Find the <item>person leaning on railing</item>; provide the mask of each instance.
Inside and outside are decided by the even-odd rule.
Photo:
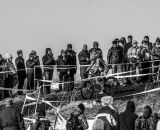
[[[160,58],[160,39],[156,39],[155,46],[153,46],[151,53],[152,54],[152,58],[154,62],[153,61],[154,69],[153,68],[155,74],[156,73],[157,73],[159,69],[160,61],[159,62]]]
[[[13,58],[11,54],[7,54],[5,55],[6,61],[7,72],[8,71],[10,72],[7,73],[7,77],[5,81],[5,87],[9,88],[13,88],[18,82],[18,78],[17,71],[12,61]],[[13,95],[12,96],[12,91],[4,91],[6,92],[6,96],[8,96],[12,97]]]
[[[131,49],[130,47],[127,53],[127,55],[128,59],[131,64],[130,63],[131,72],[132,70],[131,74],[134,75],[136,74],[136,68],[138,67],[139,69],[139,63],[138,65],[139,60],[139,56],[140,50],[138,44],[137,46],[138,42],[134,40],[132,44],[132,45]],[[134,77],[131,77],[131,79],[130,79],[132,83],[138,82],[136,81],[138,80]]]
[[[151,50],[149,48],[148,43],[147,45],[146,40],[145,42],[143,39],[142,44],[140,47],[140,63],[141,61],[140,65],[141,69],[140,73],[143,74],[145,74],[152,73],[152,67],[151,69],[152,65],[151,59],[152,61]],[[142,76],[141,79],[142,82],[151,82],[152,80],[152,76],[150,74],[148,75]]]

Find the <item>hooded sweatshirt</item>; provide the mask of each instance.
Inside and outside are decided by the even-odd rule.
[[[134,115],[135,107],[135,106],[134,102],[130,101],[128,101],[126,108],[126,110],[124,112],[120,113],[119,117],[120,125],[120,130],[134,130],[135,128],[135,122],[138,117],[135,113]]]

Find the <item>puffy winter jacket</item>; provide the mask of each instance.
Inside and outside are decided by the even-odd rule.
[[[107,59],[108,63],[110,64],[114,64],[121,63],[123,58],[123,48],[120,46],[116,47],[112,46],[109,50],[108,52]]]
[[[137,47],[133,47],[129,48],[127,55],[128,59],[134,58],[139,59],[140,49],[138,46]]]
[[[154,46],[152,49],[151,53],[153,57],[153,60],[159,60],[160,58],[160,47],[158,47]]]
[[[82,50],[78,55],[78,57],[80,65],[86,65],[90,64],[90,60],[87,60],[87,57],[89,59],[90,58],[90,54],[89,54],[88,50]]]

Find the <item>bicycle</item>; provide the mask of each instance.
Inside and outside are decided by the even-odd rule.
[[[113,76],[109,77],[106,77],[108,78],[101,76],[103,77],[97,78],[95,77],[98,75],[91,74],[92,79],[85,81],[84,82],[81,87],[80,92],[81,90],[81,95],[83,99],[90,99],[92,98],[94,93],[96,92],[100,92],[102,88],[103,85],[103,92],[109,95],[113,95],[116,91],[119,85],[119,84],[118,80],[114,77]]]

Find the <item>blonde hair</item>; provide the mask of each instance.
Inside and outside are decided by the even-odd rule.
[[[113,97],[109,96],[104,96],[106,97],[102,97],[101,100],[103,106],[107,106],[111,104],[112,106],[113,102]]]

